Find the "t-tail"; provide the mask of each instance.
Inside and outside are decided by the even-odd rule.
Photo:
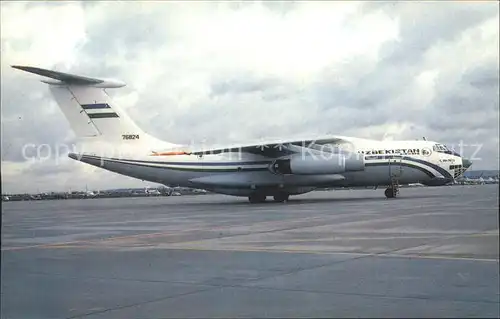
[[[26,66],[12,66],[13,68],[47,77],[42,82],[49,84],[50,90],[60,108],[69,122],[72,129],[81,141],[111,144],[115,147],[130,147],[136,151],[146,149],[151,151],[174,148],[178,145],[159,140],[141,130],[119,106],[115,104],[105,90],[109,88],[119,88],[125,86],[123,82],[111,79],[98,79],[34,67]]]

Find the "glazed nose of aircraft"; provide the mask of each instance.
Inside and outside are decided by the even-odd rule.
[[[472,161],[468,160],[470,159],[462,158],[462,165],[464,169],[468,169],[472,164]]]

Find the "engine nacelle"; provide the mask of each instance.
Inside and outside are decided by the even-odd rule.
[[[343,154],[333,154],[329,154],[314,156],[306,155],[308,156],[297,155],[290,158],[276,160],[271,164],[270,169],[274,174],[286,174],[309,175],[332,174],[337,174],[354,171],[363,171],[365,167],[364,156],[359,156],[356,154],[348,154],[347,156]]]

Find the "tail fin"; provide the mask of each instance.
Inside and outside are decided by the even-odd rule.
[[[146,133],[138,127],[120,107],[114,104],[104,89],[109,88],[117,88],[125,86],[123,82],[110,79],[98,79],[27,66],[11,66],[17,69],[47,77],[52,80],[41,80],[49,85],[50,91],[70,124],[77,137],[88,138],[92,140],[122,144],[126,144],[130,146],[151,146],[159,148],[169,148],[177,145],[161,141]]]

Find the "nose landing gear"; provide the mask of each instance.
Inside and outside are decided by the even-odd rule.
[[[399,190],[395,188],[389,187],[385,190],[385,192],[384,193],[387,198],[392,198],[396,197],[399,192]]]
[[[395,198],[399,193],[399,179],[401,176],[403,172],[402,167],[402,156],[401,158],[400,156],[389,161],[389,168],[390,184],[388,188],[386,189],[384,193],[387,198]]]
[[[395,198],[399,193],[399,184],[397,179],[396,178],[392,178],[391,181],[391,185],[386,189],[384,193],[387,198]]]

